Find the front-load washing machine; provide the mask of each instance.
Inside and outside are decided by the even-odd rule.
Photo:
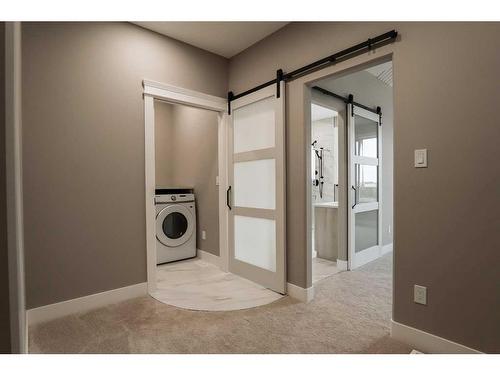
[[[162,191],[160,194],[157,190],[155,195],[156,217],[156,234],[157,264],[165,263],[195,257],[196,255],[196,220],[195,197],[193,193],[170,193]]]

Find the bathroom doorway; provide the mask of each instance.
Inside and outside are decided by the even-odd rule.
[[[311,219],[312,225],[311,272],[313,284],[341,271],[357,269],[392,252],[393,160],[392,138],[393,126],[392,61],[386,60],[367,64],[359,68],[315,81],[311,87]]]
[[[346,269],[345,255],[339,249],[339,227],[341,219],[339,215],[339,127],[341,106],[335,105],[338,103],[327,103],[314,95],[311,105],[311,176],[312,186],[311,191],[312,213],[312,279],[313,283]]]

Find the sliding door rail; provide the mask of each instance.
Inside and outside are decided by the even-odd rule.
[[[352,94],[346,97],[337,94],[325,89],[318,86],[314,86],[311,88],[325,95],[331,96],[340,100],[341,100],[347,104],[352,104],[355,106],[359,107],[376,114],[382,115],[381,108],[382,107],[378,106],[375,109],[354,101],[354,98]]]
[[[237,99],[250,94],[266,87],[277,84],[277,97],[280,97],[279,86],[280,81],[290,81],[330,65],[349,59],[366,50],[372,50],[373,48],[393,42],[397,37],[398,33],[395,29],[391,31],[381,34],[373,38],[369,38],[365,41],[343,50],[287,73],[283,73],[281,69],[277,70],[275,78],[243,92],[235,95],[232,91],[228,92],[228,111],[230,114],[230,102]]]

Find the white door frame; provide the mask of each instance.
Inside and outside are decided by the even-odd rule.
[[[11,347],[12,353],[28,353],[25,292],[24,257],[23,191],[22,168],[22,117],[21,74],[22,68],[21,61],[22,57],[21,44],[21,22],[6,22],[5,27],[5,101],[5,118],[6,122],[5,133],[6,173],[7,233],[9,286]]]
[[[227,165],[226,161],[227,149],[227,99],[206,94],[174,86],[147,80],[143,80],[144,108],[145,152],[145,187],[146,231],[147,277],[148,293],[156,291],[156,226],[154,197],[155,193],[155,126],[154,99],[218,112],[218,147],[219,201],[219,228],[220,264],[223,271],[228,271],[228,256],[227,227],[228,223],[225,192],[227,187]]]
[[[348,145],[347,150],[348,156],[347,160],[348,164],[348,224],[348,269],[352,270],[357,268],[382,256],[382,211],[383,207],[382,200],[382,133],[380,127],[380,120],[379,115],[352,104],[348,106],[347,123]],[[377,202],[371,203],[363,203],[365,209],[359,212],[364,212],[377,209],[377,220],[378,226],[377,230],[378,244],[362,251],[357,256],[355,253],[355,240],[354,221],[353,217],[359,207],[352,208],[355,202],[352,192],[351,186],[353,182],[354,170],[354,164],[357,160],[365,165],[370,165],[377,166]],[[377,122],[377,163],[372,162],[374,158],[359,156],[353,157],[354,133],[355,122],[353,120],[354,116],[352,112],[354,109],[354,114]]]
[[[311,217],[313,212],[312,207],[311,195],[310,170],[311,162],[310,158],[311,130],[311,119],[310,108],[313,95],[313,91],[312,87],[329,78],[338,77],[348,74],[361,71],[365,68],[389,61],[393,61],[393,44],[377,48],[376,54],[371,53],[365,54],[361,54],[339,64],[332,65],[306,75],[288,83],[294,86],[289,91],[289,101],[298,100],[303,104],[298,108],[289,108],[290,114],[288,127],[300,126],[300,121],[304,123],[305,130],[304,139],[304,149],[306,165],[306,177],[303,181],[305,194],[306,206],[306,220],[305,224],[306,238],[305,258],[306,286],[307,290],[311,290],[314,295],[314,286],[312,282],[312,256],[311,237],[312,231],[310,231]],[[398,223],[393,222],[393,233]],[[394,239],[394,246],[396,246],[396,240]],[[345,266],[347,269],[347,262]]]
[[[338,182],[337,191],[338,213],[338,254],[336,262],[338,270],[347,270],[348,245],[347,214],[348,210],[346,197],[347,191],[346,187],[348,183],[347,172],[348,167],[347,162],[347,113],[345,101],[312,91],[310,103],[328,108],[338,113],[337,121],[337,162],[338,166],[337,171]],[[314,222],[314,216],[315,214],[314,205],[311,198],[311,222]],[[312,121],[310,121],[309,131],[312,136]],[[312,160],[310,164],[312,168]],[[344,259],[340,259],[341,255]],[[308,185],[311,189],[311,184]]]

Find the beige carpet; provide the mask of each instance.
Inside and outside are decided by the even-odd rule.
[[[352,272],[341,272],[316,283],[316,297],[313,302],[306,304],[287,297],[271,304],[246,310],[226,312],[205,312],[184,310],[163,304],[150,297],[139,298],[90,312],[67,317],[32,327],[29,331],[29,350],[33,353],[345,353],[410,353],[411,348],[389,338],[389,328],[391,313],[391,254]]]

